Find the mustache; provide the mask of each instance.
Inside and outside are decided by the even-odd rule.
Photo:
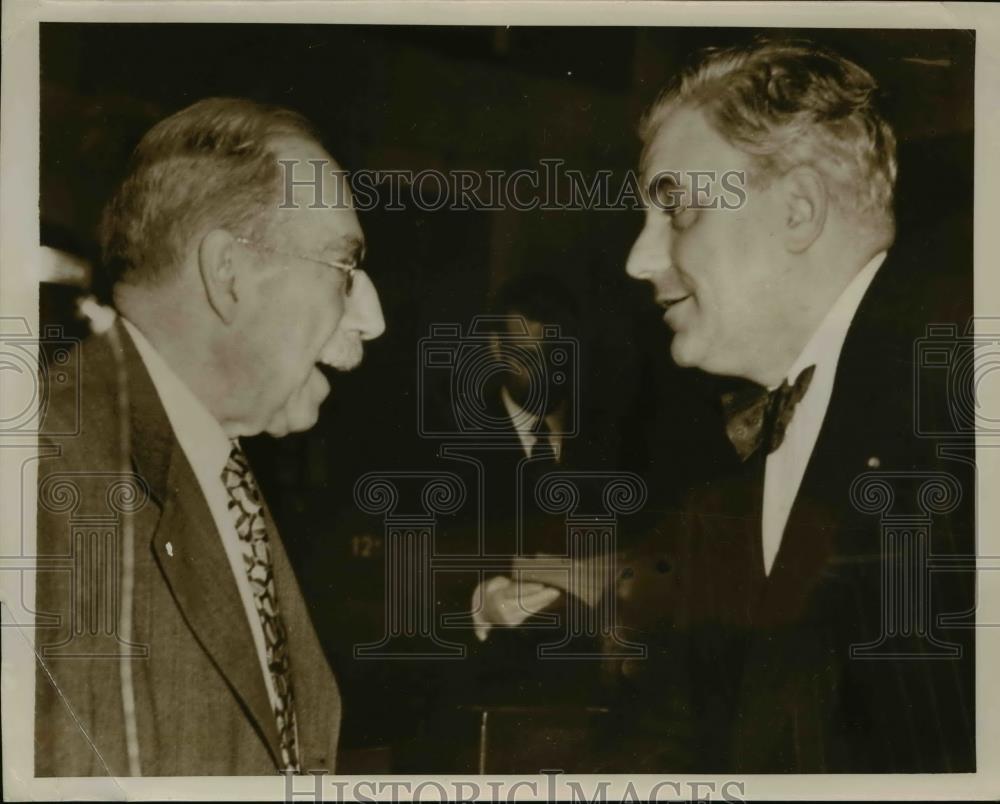
[[[362,363],[363,355],[363,343],[359,333],[340,333],[335,335],[322,351],[317,362],[322,366],[343,372],[352,370]]]

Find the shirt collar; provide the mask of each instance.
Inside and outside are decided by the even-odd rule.
[[[848,330],[862,299],[887,255],[887,251],[881,251],[874,256],[856,275],[840,295],[791,367],[787,375],[789,384],[794,384],[801,371],[811,365],[816,365],[818,370],[834,370]]]
[[[525,433],[533,436],[539,419],[537,415],[531,413],[514,401],[507,388],[505,386],[501,388],[501,397],[505,408],[516,430],[520,433]]]
[[[155,387],[177,439],[202,485],[211,479],[218,481],[227,462],[233,444],[219,423],[187,386],[176,374],[136,326],[123,317],[122,321],[131,336]]]
[[[537,440],[537,434],[536,430],[540,416],[531,413],[516,403],[504,385],[501,389],[501,399],[511,421],[525,449],[530,452]],[[550,433],[550,442],[558,457],[561,450],[561,440],[557,437],[552,437],[560,430],[556,416],[548,416],[545,420],[549,427]]]

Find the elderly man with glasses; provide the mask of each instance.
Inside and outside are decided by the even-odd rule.
[[[36,772],[40,775],[249,775],[334,768],[341,701],[284,548],[238,439],[264,432],[277,436],[311,428],[331,387],[320,366],[349,371],[362,360],[363,342],[382,334],[384,323],[376,289],[359,266],[365,240],[351,203],[315,209],[306,186],[285,198],[280,161],[324,160],[327,184],[340,173],[307,121],[289,111],[234,99],[206,99],[161,121],[143,137],[101,222],[102,260],[112,275],[117,319],[108,331],[82,343],[80,397],[52,395],[42,445],[56,456],[40,463],[38,551],[40,558],[73,555],[71,516],[110,504],[109,483],[123,481],[134,490],[108,548],[107,573],[40,572],[37,598],[39,671],[36,698]],[[55,483],[70,477],[77,490],[75,512],[52,503]],[[101,598],[111,602],[103,633],[79,625]],[[61,439],[62,425],[80,401],[78,435]]]

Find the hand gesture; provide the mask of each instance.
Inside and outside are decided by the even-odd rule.
[[[476,637],[481,641],[485,641],[492,625],[516,626],[521,624],[530,616],[539,612],[556,600],[561,594],[560,590],[542,583],[517,581],[505,576],[496,576],[476,586],[472,599],[472,610]]]

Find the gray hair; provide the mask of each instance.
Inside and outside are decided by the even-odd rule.
[[[701,60],[683,73],[668,87],[647,113],[640,126],[640,135],[647,150],[667,115],[681,104],[701,110],[715,130],[733,146],[754,157],[754,179],[764,182],[798,165],[812,165],[828,182],[835,203],[847,214],[874,223],[890,235],[894,229],[893,192],[897,170],[894,132],[875,107],[878,85],[866,70],[835,53],[808,42],[756,40],[752,45],[705,51]]]
[[[216,226],[246,237],[269,222],[277,202],[281,177],[273,147],[277,137],[298,137],[318,141],[318,136],[305,118],[290,110],[235,98],[206,98],[162,120],[145,134],[131,156],[127,174],[103,212],[99,232],[103,263],[111,281],[156,282],[171,278],[197,234]]]

